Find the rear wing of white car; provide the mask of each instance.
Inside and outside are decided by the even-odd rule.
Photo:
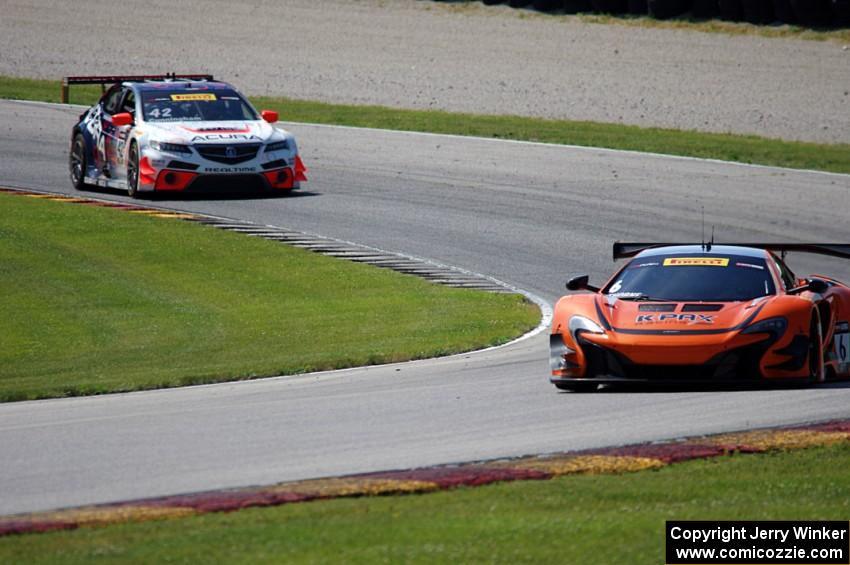
[[[802,252],[842,258],[850,260],[850,244],[834,243],[727,243],[716,243],[712,244],[702,243],[649,243],[615,242],[613,246],[613,256],[614,260],[634,257],[643,250],[660,247],[694,245],[707,247],[706,251],[713,245],[744,247],[768,250],[779,254],[784,258],[788,252]]]
[[[110,85],[122,82],[139,82],[150,81],[173,80],[210,81],[214,80],[213,75],[197,73],[191,74],[183,74],[170,73],[162,75],[118,75],[96,76],[76,76],[62,77],[61,100],[62,103],[68,103],[70,87],[71,85],[100,84],[103,93],[106,89],[106,85]]]

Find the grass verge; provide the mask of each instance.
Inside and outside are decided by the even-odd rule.
[[[539,319],[537,308],[515,295],[502,295],[437,286],[418,278],[323,256],[270,241],[233,234],[187,222],[146,217],[113,210],[0,194],[0,286],[5,290],[0,309],[0,401],[147,389],[304,372],[430,357],[503,343],[533,327]]]
[[[277,110],[285,121],[462,135],[597,147],[686,156],[804,169],[811,169],[850,174],[850,144],[824,144],[789,141],[742,135],[709,133],[590,122],[555,120],[510,116],[497,116],[396,109],[377,106],[359,106],[290,99],[282,97],[252,97],[252,103],[264,109]],[[0,77],[0,98],[58,102],[60,95],[59,81],[40,80]],[[100,88],[83,86],[72,88],[71,102],[83,104],[95,103],[100,94]]]
[[[1,562],[54,563],[95,562],[180,562],[393,563],[662,563],[664,558],[664,520],[844,520],[850,512],[850,445],[844,443],[833,446],[759,455],[739,455],[686,462],[655,470],[621,475],[568,476],[546,481],[515,482],[421,495],[332,500],[178,519],[1,538],[0,543]]]

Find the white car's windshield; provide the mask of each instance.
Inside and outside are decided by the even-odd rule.
[[[254,109],[234,90],[217,89],[200,91],[185,90],[142,92],[142,110],[145,122],[202,121],[253,120],[258,119]]]

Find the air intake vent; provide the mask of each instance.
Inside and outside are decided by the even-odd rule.
[[[168,163],[167,168],[172,169],[176,169],[193,171],[198,169],[200,167],[196,164],[188,163],[177,160],[173,160]]]
[[[723,304],[684,304],[681,312],[713,312],[721,310],[723,308]]]
[[[270,169],[286,167],[288,162],[284,159],[280,159],[278,160],[272,161],[261,165],[264,170],[270,170]]]
[[[245,162],[255,158],[261,144],[203,145],[198,144],[193,147],[206,159],[217,162],[231,165]]]
[[[639,304],[639,312],[674,312],[676,308],[677,304]]]

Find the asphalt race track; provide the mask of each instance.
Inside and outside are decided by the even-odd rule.
[[[174,390],[0,405],[0,514],[314,477],[622,444],[700,434],[847,417],[850,413],[850,384],[833,384],[813,389],[726,391],[603,392],[586,395],[559,393],[547,381],[546,333],[498,350],[432,361]],[[289,124],[298,140],[311,180],[299,195],[280,198],[206,198],[155,200],[154,205],[292,228],[423,257],[490,275],[555,302],[569,273],[588,272],[596,283],[612,271],[611,244],[614,240],[700,241],[703,221],[719,242],[767,240],[846,241],[850,195],[850,176],[788,170],[602,150],[442,136]],[[67,176],[67,135],[79,108],[0,101],[0,185],[74,194]],[[788,261],[800,273],[818,271],[850,281],[850,263],[800,255]],[[120,192],[83,193],[118,201],[130,200]]]

